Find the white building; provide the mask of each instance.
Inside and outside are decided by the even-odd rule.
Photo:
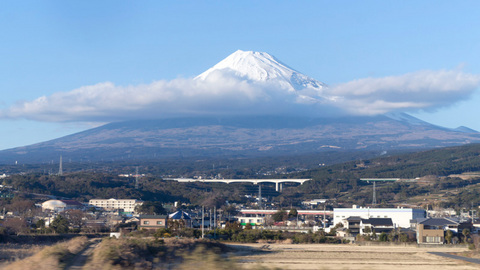
[[[258,215],[249,215],[235,216],[235,218],[239,221],[242,226],[246,226],[248,224],[252,225],[254,229],[257,226],[261,226],[265,223],[265,219],[264,215],[256,214]]]
[[[358,207],[354,206],[353,208],[334,208],[334,215],[333,224],[335,225],[350,217],[359,217],[363,219],[376,218],[391,218],[394,226],[395,227],[409,228],[411,226],[410,220],[420,218],[425,218],[426,214],[425,210],[421,209],[403,208],[368,208]]]
[[[84,208],[84,205],[79,202],[71,200],[49,200],[42,203],[42,211],[44,211],[49,210],[55,212],[61,212],[66,210],[75,209],[80,209]]]
[[[133,213],[135,209],[136,206],[140,205],[144,202],[134,199],[116,199],[113,198],[109,199],[90,199],[89,204],[103,209],[108,211],[117,210],[123,210],[124,212],[128,212]]]

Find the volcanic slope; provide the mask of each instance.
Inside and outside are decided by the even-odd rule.
[[[60,155],[75,161],[100,160],[140,159],[183,157],[207,157],[218,156],[245,157],[309,153],[328,150],[372,150],[387,151],[395,149],[423,149],[464,144],[474,142],[480,142],[480,134],[458,132],[428,124],[413,124],[408,121],[395,120],[386,116],[366,117],[326,118],[312,118],[270,116],[213,118],[186,118],[155,120],[144,120],[113,123],[61,138],[33,145],[0,151],[0,163],[21,162],[42,162],[57,159]]]
[[[66,160],[79,161],[110,161],[130,159],[145,159],[199,157],[247,157],[310,153],[328,150],[373,150],[386,151],[402,149],[417,150],[465,144],[480,141],[480,133],[464,127],[454,130],[433,125],[403,113],[373,116],[320,117],[316,115],[249,115],[247,111],[244,115],[182,117],[163,119],[139,120],[113,123],[42,143],[0,151],[0,163],[20,163],[47,162],[58,159],[61,154]],[[212,75],[226,74],[254,84],[290,92],[298,99],[321,103],[324,101],[335,102],[335,97],[328,96],[323,92],[328,86],[289,67],[267,53],[247,51],[237,51],[194,79],[209,81]]]

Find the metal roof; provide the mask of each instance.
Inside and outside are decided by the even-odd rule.
[[[428,218],[426,219],[417,223],[420,224],[431,226],[440,226],[455,225],[459,225],[460,223],[460,222],[447,218]]]
[[[393,223],[391,218],[370,218],[368,219],[362,219],[362,223],[366,224],[370,224],[373,226],[393,226]]]

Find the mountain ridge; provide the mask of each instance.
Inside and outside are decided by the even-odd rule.
[[[196,156],[218,156],[247,157],[309,153],[328,150],[373,150],[386,151],[404,149],[425,149],[465,144],[480,141],[480,133],[468,133],[452,131],[429,124],[420,125],[392,119],[387,116],[328,118],[270,116],[244,116],[242,117],[209,117],[130,121],[113,123],[42,143],[0,151],[0,163],[11,163],[18,160],[43,162],[57,158],[62,155],[73,160],[104,160],[160,158]]]
[[[402,149],[426,149],[480,142],[480,133],[467,128],[454,130],[436,126],[404,113],[397,112],[384,115],[368,116],[315,117],[310,116],[261,115],[239,116],[184,117],[117,122],[45,142],[0,151],[0,163],[29,162],[47,162],[56,159],[61,155],[72,160],[105,160],[198,157],[212,156],[245,157],[309,153],[328,150],[375,150],[386,151]],[[232,74],[242,80],[250,80],[269,87],[285,87],[300,97],[310,98],[315,97],[315,101],[334,98],[323,95],[323,90],[328,86],[293,69],[266,53],[239,50],[195,78],[195,80],[207,80],[217,72]]]

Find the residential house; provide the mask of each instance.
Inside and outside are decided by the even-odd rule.
[[[192,219],[189,214],[181,210],[179,210],[169,215],[168,218],[171,222],[178,222],[184,224],[181,226],[184,226],[190,228],[192,227]]]
[[[365,228],[370,227],[370,231],[378,234],[379,233],[385,232],[386,233],[390,233],[394,228],[393,223],[391,218],[371,218],[367,219],[362,219],[362,221],[360,225],[362,235],[364,232]]]
[[[416,221],[417,243],[439,244],[443,244],[445,241],[445,232],[449,230],[456,234],[461,234],[462,230],[466,228],[471,230],[471,222],[460,222],[459,220],[452,218],[427,218],[423,219],[419,219]]]
[[[352,216],[347,218],[342,221],[343,227],[347,233],[354,237],[359,234],[363,234],[370,233],[374,232],[378,234],[383,232],[387,233],[391,232],[394,228],[393,223],[391,218],[375,218],[363,219],[357,216]]]
[[[167,225],[168,216],[166,215],[140,215],[139,218],[139,224],[138,228],[140,229],[144,229],[155,230],[162,228],[167,228],[168,223]]]
[[[357,235],[360,233],[361,233],[361,228],[362,218],[358,216],[352,216],[342,220],[343,228],[346,230],[344,231],[355,237]]]

